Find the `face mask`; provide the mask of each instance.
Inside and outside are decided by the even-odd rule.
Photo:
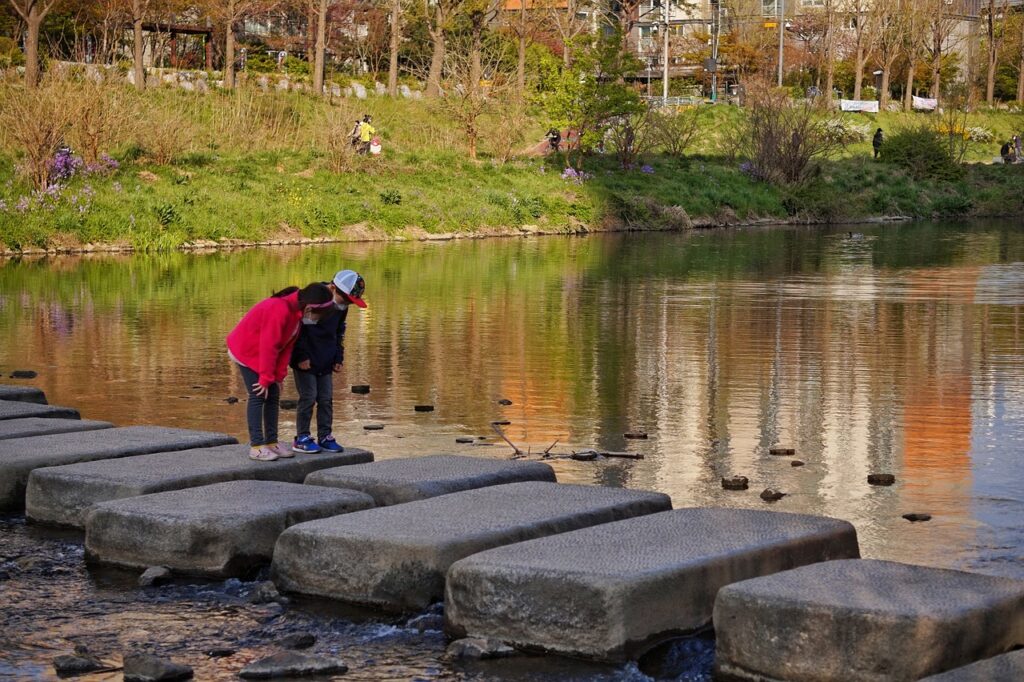
[[[302,324],[307,325],[312,325],[316,324],[319,320],[314,319],[309,312],[305,312],[302,319]]]
[[[335,301],[334,306],[339,310],[347,310],[349,303],[345,302],[341,303]]]

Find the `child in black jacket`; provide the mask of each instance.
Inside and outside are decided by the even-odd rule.
[[[344,338],[348,308],[351,303],[365,309],[366,304],[361,297],[366,284],[358,274],[350,270],[342,270],[327,285],[335,297],[325,308],[310,311],[304,316],[292,354],[290,363],[299,397],[296,416],[297,435],[292,446],[293,451],[299,453],[316,453],[322,451],[341,452],[345,449],[333,437],[333,374],[341,371],[344,358]],[[314,405],[316,406],[317,440],[312,439],[310,431]]]

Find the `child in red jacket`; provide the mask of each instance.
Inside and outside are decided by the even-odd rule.
[[[239,367],[248,393],[247,418],[250,441],[249,458],[260,461],[273,461],[281,457],[293,457],[289,449],[278,446],[278,424],[280,385],[287,373],[288,362],[297,337],[301,320],[305,311],[333,307],[334,303],[333,293],[322,283],[313,283],[302,289],[289,287],[260,302],[249,311],[227,337],[228,354]]]

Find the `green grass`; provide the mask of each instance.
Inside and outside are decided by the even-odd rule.
[[[17,172],[17,161],[10,147],[0,157],[0,242],[10,248],[76,247],[88,243],[123,244],[139,249],[167,249],[202,240],[258,241],[282,236],[357,239],[511,230],[530,224],[551,232],[621,226],[680,227],[678,206],[693,218],[728,221],[760,218],[841,221],[876,216],[923,216],[1024,214],[1024,168],[968,164],[962,179],[948,182],[916,180],[897,167],[872,161],[869,141],[854,142],[840,157],[823,162],[820,174],[802,187],[782,188],[755,181],[738,169],[745,146],[737,128],[743,113],[734,107],[714,107],[690,155],[682,160],[655,154],[646,159],[653,173],[621,169],[612,154],[589,158],[585,166],[592,177],[581,184],[561,177],[562,159],[525,156],[501,165],[489,157],[486,147],[479,162],[467,160],[458,133],[429,103],[376,98],[357,104],[372,114],[385,139],[386,151],[382,158],[356,157],[349,172],[333,173],[323,150],[323,131],[316,128],[331,105],[293,93],[246,100],[243,96],[219,93],[203,97],[163,89],[145,93],[149,106],[168,106],[182,115],[183,145],[171,165],[150,165],[134,140],[124,140],[115,153],[124,161],[111,176],[73,177],[58,201],[34,201],[28,210],[17,210],[18,201],[32,192]],[[974,114],[967,124],[988,127],[1001,141],[1022,124],[1019,114]],[[923,120],[923,115],[885,114],[874,116],[850,115],[849,121],[890,132]],[[524,149],[542,138],[545,120],[537,114],[526,125]],[[987,161],[998,152],[998,142],[970,147],[969,160]],[[254,120],[251,136],[231,133],[230,120]],[[346,109],[343,121],[355,115]]]

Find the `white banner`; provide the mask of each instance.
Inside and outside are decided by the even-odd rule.
[[[922,110],[931,111],[937,109],[937,100],[932,98],[924,98],[913,96],[912,99],[912,108],[916,110]]]
[[[875,113],[879,113],[879,102],[874,100],[869,101],[859,100],[852,100],[840,99],[840,107],[842,111]]]

